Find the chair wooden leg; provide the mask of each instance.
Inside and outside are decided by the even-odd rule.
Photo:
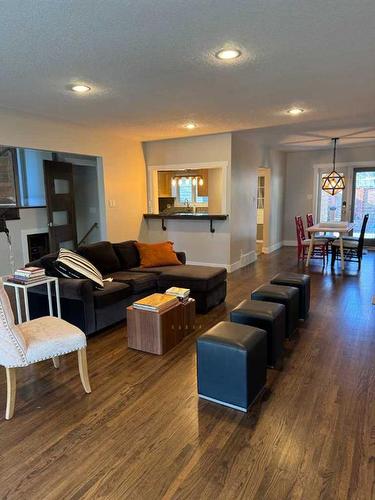
[[[56,356],[52,358],[54,367],[57,369],[60,367],[60,361],[58,356]]]
[[[301,250],[301,255],[302,263],[304,263],[306,258],[306,247],[303,246]]]
[[[13,417],[14,413],[16,394],[16,368],[6,368],[7,390],[7,394],[6,411],[5,416],[6,420],[10,420]]]
[[[303,248],[297,245],[297,257],[298,263],[299,263],[301,259],[303,263]]]
[[[345,265],[345,260],[343,244],[343,240],[341,234],[339,238],[340,245],[340,249],[341,265],[341,269],[343,272]]]
[[[82,384],[86,393],[91,393],[91,389],[89,380],[87,364],[86,349],[84,348],[79,350],[78,351],[78,357],[79,371]]]

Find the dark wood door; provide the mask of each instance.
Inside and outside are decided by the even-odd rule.
[[[72,164],[63,162],[44,160],[44,172],[49,234],[50,251],[53,252],[57,251],[62,247],[74,250],[77,246],[77,238],[74,196],[73,173]]]

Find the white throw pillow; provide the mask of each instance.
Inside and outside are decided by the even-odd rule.
[[[85,279],[85,278],[91,280],[97,288],[104,289],[102,273],[90,262],[85,258],[76,253],[62,247],[59,252],[58,256],[54,264],[55,268],[61,276],[68,278]]]

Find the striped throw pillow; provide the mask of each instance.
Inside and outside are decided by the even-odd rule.
[[[54,264],[55,268],[61,276],[68,278],[88,279],[92,281],[96,288],[102,289],[104,288],[102,275],[98,269],[86,259],[78,254],[67,249],[61,248]]]

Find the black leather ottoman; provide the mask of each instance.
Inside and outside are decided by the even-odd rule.
[[[267,332],[267,366],[274,367],[280,366],[283,352],[283,343],[285,336],[285,305],[269,302],[248,299],[241,302],[230,314],[230,318],[232,322],[244,324],[255,327],[261,328]]]
[[[307,319],[309,311],[310,305],[310,276],[304,274],[284,272],[278,274],[272,278],[271,283],[272,284],[282,285],[295,287],[299,289],[299,318],[305,320]]]
[[[230,322],[221,322],[197,339],[197,361],[198,393],[200,397],[246,412],[261,392],[266,383],[267,345],[267,335],[265,331],[257,328]]]
[[[254,300],[271,302],[285,305],[285,337],[290,338],[297,327],[299,314],[299,292],[298,288],[287,286],[275,285],[272,284],[268,285],[263,285],[252,292],[251,297]]]

